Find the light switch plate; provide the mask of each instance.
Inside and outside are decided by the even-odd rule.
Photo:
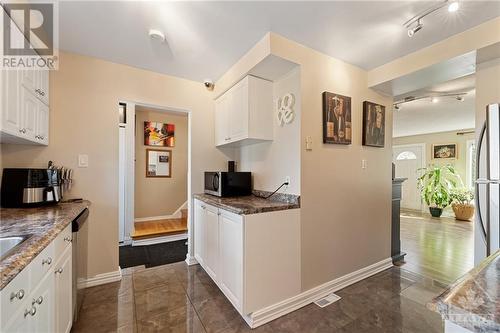
[[[307,136],[306,139],[306,150],[310,150],[308,151],[312,150],[312,145],[313,141],[311,136]]]
[[[367,160],[363,159],[361,164],[362,168],[363,169],[367,169]]]
[[[86,154],[79,154],[78,157],[78,167],[83,168],[87,168],[89,164],[88,155]]]

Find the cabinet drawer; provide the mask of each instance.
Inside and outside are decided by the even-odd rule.
[[[29,264],[30,277],[30,281],[32,281],[33,286],[39,283],[47,272],[55,266],[56,262],[55,254],[54,249],[54,240],[39,254],[35,258],[32,263]]]
[[[57,262],[64,252],[72,243],[72,227],[70,223],[56,238],[54,242],[55,252],[55,261]]]
[[[29,297],[31,292],[30,279],[29,265],[18,274],[0,293],[1,305],[0,314],[0,318],[5,318],[2,320],[2,324],[4,324],[6,320],[4,319],[6,318],[10,318],[13,314]]]

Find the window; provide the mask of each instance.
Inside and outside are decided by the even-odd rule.
[[[408,151],[403,151],[405,152],[401,152],[397,157],[396,160],[400,161],[403,160],[416,160],[417,158],[417,157],[414,152]]]

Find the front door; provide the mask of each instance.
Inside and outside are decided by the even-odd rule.
[[[401,207],[406,209],[417,210],[422,210],[422,203],[417,184],[418,184],[417,179],[419,176],[419,169],[425,167],[424,156],[424,145],[416,145],[394,146],[393,149],[393,162],[395,163],[396,175],[397,178],[408,178],[402,185],[402,194]]]

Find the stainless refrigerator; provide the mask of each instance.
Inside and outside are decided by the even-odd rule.
[[[500,130],[500,119],[499,104],[489,104],[486,109],[486,120],[483,126],[478,139],[476,165],[476,214],[475,237],[475,262],[476,264],[485,257],[490,255],[499,249],[500,239]]]

